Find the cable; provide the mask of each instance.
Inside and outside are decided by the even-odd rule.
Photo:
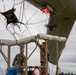
[[[11,31],[7,28],[7,29],[12,35],[16,41],[17,43],[17,40],[15,35],[16,33],[19,37],[20,38],[21,38],[19,34],[15,32],[14,25],[12,23],[13,32]]]
[[[21,15],[21,8],[22,10],[22,12],[21,23],[23,20],[24,14],[25,4],[24,0],[23,1],[23,3],[22,3],[20,8],[20,12],[19,19]],[[27,29],[28,29],[26,25],[24,24]],[[23,4],[23,8],[22,8],[22,4]],[[21,24],[20,25],[21,27]]]
[[[31,32],[27,29],[25,30],[23,31],[21,35],[23,37],[24,32],[27,30],[28,30],[28,31],[32,37],[32,35]]]
[[[26,22],[25,27],[28,23],[38,11],[38,8],[36,11],[30,18],[30,19]],[[28,29],[27,27],[27,29],[31,35],[32,35],[30,31]],[[25,29],[22,33],[22,35],[23,37],[23,33],[26,31]]]
[[[13,28],[14,32],[13,33],[15,39],[17,42],[17,39],[15,35],[17,34],[21,40],[21,38],[20,36],[17,32],[16,34],[14,27]]]
[[[30,18],[26,23],[25,25],[28,24],[28,23],[38,11],[39,9],[36,10],[36,11]]]
[[[24,14],[25,4],[24,0],[23,1],[23,3],[21,4],[20,10],[20,14],[19,19],[21,15],[21,8],[22,10],[22,14],[21,23],[23,20]],[[29,32],[31,34],[29,30],[28,29],[28,28],[24,23],[25,26]],[[23,33],[27,30],[24,30],[22,34],[23,36]],[[22,9],[22,5],[23,4],[23,7]],[[21,24],[20,25],[21,27]]]
[[[39,9],[36,10],[36,11],[30,18],[26,23],[25,25],[29,24],[28,23],[38,11]],[[29,30],[27,31],[31,32]],[[30,34],[31,34],[32,33],[30,33]]]
[[[28,23],[29,26],[31,24],[32,25],[44,22],[48,20],[49,19],[45,19],[45,20],[39,22],[33,23]]]

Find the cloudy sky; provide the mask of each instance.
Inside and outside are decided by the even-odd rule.
[[[38,33],[46,33],[46,31],[47,29],[43,26],[48,23],[48,14],[44,14],[38,9],[26,2],[25,5],[25,6],[24,10],[25,9],[23,17],[24,16],[23,20],[22,20],[22,13],[23,9],[22,8],[23,6],[21,4],[17,4],[19,3],[23,0],[7,0],[9,1],[3,0],[4,1],[0,0],[0,12],[3,12],[9,10],[13,7],[13,3],[14,4],[16,5],[14,6],[16,9],[15,13],[18,19],[24,23],[26,24],[28,20],[28,23],[27,28],[23,25],[18,24],[20,25],[20,29],[16,26],[12,28],[12,27],[10,24],[8,27],[8,31],[6,28],[6,20],[3,15],[0,14],[0,21],[1,25],[0,30],[0,39],[14,39],[13,35],[10,32],[14,33],[14,29],[16,32],[17,33],[19,34],[15,34],[16,39],[18,39],[33,35],[36,35]],[[74,25],[74,27],[73,27],[67,42],[66,45],[65,49],[64,49],[59,61],[59,66],[61,70],[61,71],[66,72],[71,72],[76,73],[76,57],[75,59],[76,55],[76,49],[75,51],[76,47],[75,45],[76,41],[76,34],[75,36],[76,30],[76,22]],[[28,65],[40,65],[39,61],[40,59],[39,55],[40,57],[39,50],[40,52],[39,48],[37,48],[33,55],[31,57],[28,61]],[[6,63],[0,53],[0,64],[1,70],[0,68],[1,73],[5,73],[4,72],[7,66]],[[12,47],[11,50],[12,48],[11,53],[11,65],[13,60],[14,58],[14,57],[18,52],[19,54],[19,48],[17,47]],[[33,49],[35,48],[35,44],[33,43],[31,44],[29,44],[28,54],[30,54]],[[53,71],[54,73],[55,71],[56,66],[52,64],[49,64],[51,75]],[[3,51],[6,55],[7,57],[7,52],[6,48],[8,47],[3,47],[3,49],[2,47]],[[34,64],[33,61],[33,60],[35,60]]]

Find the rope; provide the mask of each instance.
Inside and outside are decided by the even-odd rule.
[[[19,35],[19,37],[21,36],[17,33],[16,33],[14,28],[13,29],[14,31],[13,35],[17,43],[17,39],[15,35],[15,34]]]
[[[13,27],[14,32],[11,32],[7,27],[7,29],[13,36],[16,41],[17,44],[17,40],[15,35],[16,33],[19,37],[20,38],[21,38],[19,34],[15,32],[14,26],[13,24],[12,28]]]
[[[21,37],[22,35],[22,38],[24,33],[27,29],[31,36],[33,35],[31,33],[28,29],[28,28],[22,32]]]

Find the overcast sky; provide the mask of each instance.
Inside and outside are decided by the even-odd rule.
[[[47,29],[43,26],[48,23],[47,18],[48,20],[48,14],[44,14],[38,9],[28,3],[25,3],[24,20],[23,18],[22,22],[25,23],[30,19],[29,23],[28,22],[27,28],[28,26],[28,30],[24,25],[20,26],[22,28],[18,29],[17,25],[15,28],[15,31],[19,34],[16,34],[17,39],[18,39],[29,36],[34,35],[36,35],[38,33],[46,33],[46,31]],[[75,36],[76,30],[76,24],[74,24],[74,27],[73,27],[67,42],[66,45],[65,49],[63,51],[59,61],[59,66],[61,70],[61,71],[66,72],[71,72],[76,73],[76,50],[75,51],[76,47],[76,34]],[[0,32],[0,39],[14,39],[13,35],[9,32],[7,31],[6,26],[6,21],[3,15],[0,14],[0,21],[1,25]],[[38,47],[37,49],[28,61],[28,65],[40,65],[39,61],[40,59],[39,55],[40,57],[39,51],[40,51]],[[13,5],[13,2],[14,0],[10,0],[2,2],[2,0],[0,0],[0,12],[4,12],[4,9],[7,10],[11,9]],[[0,53],[0,65],[1,69],[0,71],[3,73],[2,71],[5,71],[6,67],[6,64],[2,56],[1,55]],[[18,47],[12,47],[11,50],[12,48],[11,57],[11,64],[13,60],[15,55],[18,53],[19,53],[19,51]],[[18,19],[21,21],[21,16],[19,14],[20,14],[20,10],[23,10],[21,9],[20,8],[21,4],[17,5],[15,5],[16,11],[15,13]],[[28,48],[29,52],[28,51],[29,55],[31,51],[35,48],[35,44],[31,44],[30,46],[29,44],[29,50]],[[50,72],[54,72],[55,70],[55,68],[56,66],[52,64],[49,64],[50,69],[51,68]],[[8,30],[9,28],[9,31],[14,32],[11,26],[9,24]],[[6,55],[7,55],[6,47],[3,47],[3,50]],[[23,0],[15,0],[15,3],[15,4],[20,3],[18,1],[22,2],[21,1]],[[31,61],[35,60],[35,62],[34,63]],[[31,16],[34,15],[33,17]],[[18,17],[20,16],[20,18]],[[33,18],[31,19],[29,18]],[[42,23],[39,23],[40,22]],[[34,24],[35,23],[37,24]]]

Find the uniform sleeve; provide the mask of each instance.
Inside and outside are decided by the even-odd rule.
[[[12,66],[14,66],[16,61],[17,61],[17,55],[16,55],[13,61]]]

